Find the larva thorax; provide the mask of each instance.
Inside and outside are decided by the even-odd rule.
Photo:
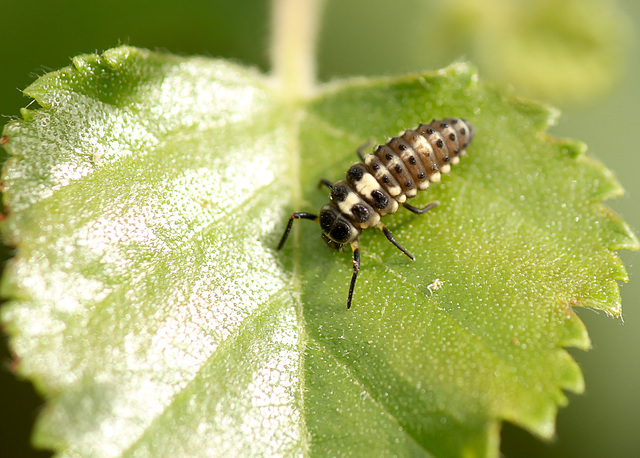
[[[319,220],[325,241],[332,247],[339,249],[348,243],[357,241],[363,229],[376,226],[381,227],[381,217],[395,213],[401,204],[413,211],[418,210],[406,204],[406,200],[416,196],[418,190],[426,190],[431,182],[439,182],[443,173],[448,173],[452,165],[456,165],[474,136],[473,126],[461,118],[446,118],[441,120],[434,120],[428,124],[421,124],[413,130],[407,130],[388,140],[385,144],[375,147],[372,154],[359,155],[363,161],[353,164],[346,174],[346,180],[337,181],[331,188],[330,202],[321,209]]]

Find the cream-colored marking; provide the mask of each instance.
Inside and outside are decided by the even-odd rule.
[[[392,168],[398,165],[401,165],[401,161],[399,157],[395,156],[394,156],[392,160],[386,165],[388,169],[389,168]]]
[[[367,222],[363,223],[361,226],[363,229],[368,227],[375,226],[380,223],[380,215],[376,212],[374,211],[370,217]]]
[[[420,134],[416,134],[416,135],[413,140],[412,144],[413,148],[420,152],[424,154],[426,154],[432,150],[431,144],[428,141],[424,136]]]
[[[404,203],[406,201],[407,197],[405,194],[402,194],[394,198],[400,203]]]
[[[390,186],[386,188],[387,192],[392,196],[395,198],[399,198],[396,196],[399,196],[402,192],[401,187],[396,185],[392,186]]]
[[[459,154],[459,156],[465,156],[467,154],[466,151],[467,150],[461,150]]]
[[[445,164],[440,167],[440,171],[443,173],[449,173],[451,169],[451,168],[450,164]]]
[[[392,199],[391,202],[391,208],[389,213],[394,213],[398,210],[399,206],[397,201]]]
[[[451,164],[454,165],[458,164],[460,161],[459,157],[456,156],[456,157],[451,158]],[[461,151],[460,155],[464,155],[462,153]]]
[[[413,156],[409,150],[405,150],[400,153],[400,157],[403,162],[408,162],[409,157]]]
[[[343,214],[353,217],[354,216],[351,210],[353,206],[357,204],[361,204],[366,205],[366,204],[358,194],[354,192],[349,192],[345,200],[339,203],[338,202],[338,207]],[[374,211],[370,213],[368,220],[363,223],[358,223],[361,227],[363,229],[367,228],[373,225],[378,224],[380,220],[380,215]]]
[[[365,173],[362,178],[362,179],[355,183],[356,191],[361,195],[371,198],[371,193],[376,190],[378,190],[382,187],[380,185],[372,175],[368,173]]]
[[[429,181],[427,180],[425,180],[419,183],[418,182],[418,187],[420,190],[424,190],[428,188],[429,186]]]
[[[381,162],[379,169],[376,171],[375,176],[376,180],[381,183],[383,187],[387,192],[389,194],[395,199],[400,199],[399,195],[402,193],[401,187],[397,185],[385,184],[383,178],[386,174],[390,178],[394,177],[387,168]],[[406,199],[406,197],[403,198]]]
[[[350,225],[350,239],[352,240],[358,236],[358,230],[352,225]]]
[[[409,198],[415,197],[417,194],[417,189],[414,187],[415,188],[411,188],[406,191],[405,192],[406,196]]]
[[[429,149],[431,145],[429,143],[427,139],[422,135],[418,133],[417,132],[414,138],[414,143],[420,148]]]
[[[366,222],[362,223],[355,223],[359,225],[361,229],[366,229],[370,227],[374,226],[380,223],[380,215],[376,212],[374,210]]]
[[[362,200],[357,193],[353,192],[349,192],[347,196],[344,201],[338,203],[339,208],[342,213],[353,216],[351,212],[351,208],[355,205],[362,202]]]
[[[437,172],[429,176],[429,180],[433,182],[437,182],[441,181],[441,173],[439,172]]]

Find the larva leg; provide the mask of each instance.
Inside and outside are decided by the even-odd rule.
[[[406,203],[402,203],[403,207],[412,212],[416,214],[423,214],[425,213],[439,204],[439,202],[435,201],[422,208],[418,208]]]
[[[331,189],[333,188],[333,184],[327,179],[326,178],[322,178],[319,182],[318,184],[318,188],[320,188],[324,185]]]
[[[317,215],[305,212],[298,212],[292,214],[289,220],[286,228],[277,248],[279,251],[283,247],[285,242],[291,230],[294,219],[308,219],[313,220],[317,222],[319,220]]]
[[[358,241],[356,241],[351,243],[352,250],[354,255],[353,262],[353,273],[350,285],[347,302],[347,309],[350,309],[352,303],[352,299],[356,281],[360,268],[360,253]]]
[[[388,240],[397,248],[412,260],[415,260],[415,257],[409,252],[398,242],[396,240],[392,233],[382,224],[380,224],[376,227],[379,227],[383,232]]]
[[[364,162],[364,150],[370,147],[374,142],[373,140],[369,140],[364,144],[358,147],[357,150],[357,154],[360,159],[360,160]]]

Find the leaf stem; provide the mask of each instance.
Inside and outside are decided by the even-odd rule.
[[[271,35],[271,48],[272,74],[276,85],[288,99],[297,99],[310,95],[315,87],[315,77],[316,65],[315,52],[323,0],[273,0],[272,6]]]

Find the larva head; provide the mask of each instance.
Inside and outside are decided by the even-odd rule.
[[[339,210],[330,204],[326,204],[321,210],[319,217],[320,225],[323,232],[323,238],[327,244],[332,248],[340,250],[344,245],[357,239],[360,235],[361,231],[342,215]]]

